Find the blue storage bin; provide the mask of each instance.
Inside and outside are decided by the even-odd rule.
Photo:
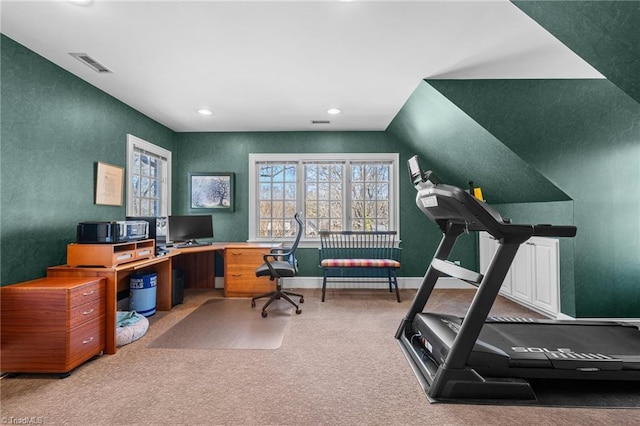
[[[129,297],[130,310],[138,313],[147,317],[156,313],[156,297],[157,277],[157,273],[148,273],[146,274],[138,274],[130,276],[130,299]]]

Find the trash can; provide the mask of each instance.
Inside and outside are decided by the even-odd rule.
[[[130,295],[129,299],[130,303],[130,310],[148,317],[156,313],[156,297],[157,275],[156,273],[147,273],[145,274],[140,274],[132,275],[130,279]]]

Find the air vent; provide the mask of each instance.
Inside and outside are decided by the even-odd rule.
[[[99,73],[112,73],[112,71],[85,53],[68,53],[77,59],[94,70]]]
[[[332,123],[328,120],[312,120],[311,123],[314,124],[329,124]]]

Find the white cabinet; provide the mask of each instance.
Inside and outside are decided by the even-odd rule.
[[[559,314],[559,244],[558,239],[538,237],[533,237],[521,245],[501,288],[500,293],[524,305],[555,317]],[[485,232],[480,232],[479,237],[480,265],[480,273],[485,274],[491,260],[498,247],[498,242]]]

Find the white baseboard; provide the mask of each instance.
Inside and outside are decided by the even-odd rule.
[[[640,328],[640,318],[608,318],[610,317],[604,318],[576,318],[563,313],[559,313],[556,319],[563,320],[576,320],[593,321],[614,322],[633,323]]]

